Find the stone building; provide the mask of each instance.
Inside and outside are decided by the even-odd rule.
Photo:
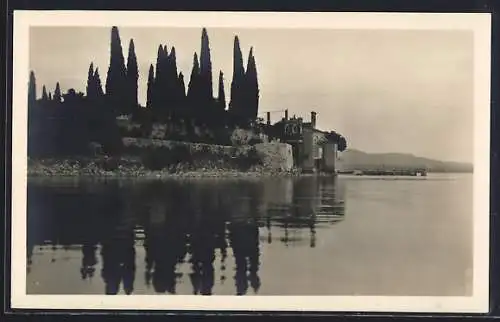
[[[316,122],[317,116],[316,112],[311,112],[310,122],[304,122],[303,118],[294,116],[290,118],[287,109],[283,118],[272,125],[270,121],[270,112],[267,113],[267,121],[264,126],[264,130],[270,139],[278,140],[281,142],[291,144],[293,153],[294,166],[301,168],[303,172],[327,172],[334,173],[336,170],[336,162],[338,158],[338,143],[331,137],[330,133],[316,128]]]

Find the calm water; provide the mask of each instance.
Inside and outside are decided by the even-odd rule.
[[[27,292],[33,294],[152,294],[247,295],[470,295],[472,279],[472,175],[432,175],[426,178],[375,178],[365,177],[256,179],[244,181],[230,180],[138,181],[87,181],[68,179],[49,180],[29,179],[28,202]]]

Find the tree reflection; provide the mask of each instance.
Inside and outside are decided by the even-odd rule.
[[[82,263],[80,271],[82,279],[93,278],[95,271],[95,266],[97,263],[97,257],[96,253],[97,249],[97,243],[89,243],[85,242],[82,247]]]
[[[252,287],[255,293],[258,293],[261,284],[258,274],[260,264],[259,233],[259,229],[255,221],[248,222],[232,222],[229,226],[229,238],[231,247],[233,251],[235,263],[235,276],[234,276],[237,295],[243,295],[247,294],[248,284]]]
[[[118,294],[120,288],[120,284],[123,283],[123,288],[126,294],[128,295],[132,293],[134,288],[135,270],[135,256],[134,237],[133,230],[126,231],[117,231],[109,239],[102,241],[101,257],[102,255],[102,268],[101,275],[105,283],[105,294],[110,295]]]
[[[89,280],[94,278],[100,249],[101,263],[101,276],[105,286],[105,294],[118,294],[122,286],[125,294],[132,294],[134,290],[136,263],[136,247],[139,238],[135,233],[136,225],[140,225],[145,256],[144,271],[145,285],[158,293],[178,294],[178,283],[186,283],[192,287],[192,295],[210,295],[214,293],[214,286],[225,283],[227,272],[234,269],[234,286],[236,295],[247,295],[250,289],[257,294],[262,286],[259,274],[261,245],[263,250],[276,240],[280,243],[274,247],[298,247],[303,244],[314,249],[317,244],[318,233],[324,225],[331,225],[344,218],[344,205],[339,192],[338,182],[334,178],[306,177],[302,178],[273,178],[268,181],[202,181],[157,181],[128,184],[107,183],[95,188],[65,188],[72,193],[71,202],[62,201],[70,192],[62,194],[51,187],[45,187],[42,194],[52,202],[42,204],[42,197],[37,198],[39,212],[29,213],[28,221],[27,270],[31,267],[34,246],[52,240],[53,254],[61,253],[61,245],[81,245],[81,264],[78,268],[82,279]],[[227,257],[232,253],[234,265]],[[46,215],[46,222],[40,220],[42,215]],[[45,225],[34,225],[41,222]]]

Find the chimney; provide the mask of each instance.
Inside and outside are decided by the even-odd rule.
[[[312,128],[316,128],[316,117],[317,113],[313,111],[312,113],[311,111],[311,124]]]
[[[286,109],[285,112],[285,120],[288,120],[288,109]]]
[[[271,123],[271,113],[269,112],[267,112],[267,125],[270,125]]]

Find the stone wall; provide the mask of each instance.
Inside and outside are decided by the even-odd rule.
[[[262,159],[264,167],[284,171],[290,171],[293,167],[293,159],[292,146],[285,143],[271,142],[269,143],[264,143],[256,144],[255,147],[259,155]]]
[[[201,151],[202,149],[206,148],[212,151],[223,151],[223,153],[230,154],[233,150],[231,146],[217,145],[201,143],[196,143],[176,141],[156,139],[138,138],[134,138],[126,137],[122,139],[123,143],[126,148],[166,148],[171,149],[178,146],[184,146],[188,148],[193,152],[197,151]]]
[[[275,171],[290,171],[293,167],[293,159],[292,148],[289,144],[273,142],[271,143],[260,143],[253,146],[247,145],[235,147],[236,146],[228,146],[172,141],[156,139],[134,138],[127,137],[122,139],[125,149],[125,154],[132,155],[145,155],[152,150],[163,151],[166,158],[170,152],[179,147],[183,147],[191,153],[197,159],[196,161],[203,164],[203,160],[210,160],[210,163],[223,168],[233,161],[237,161],[238,158],[243,159],[247,158],[254,151],[255,151],[263,168]]]

